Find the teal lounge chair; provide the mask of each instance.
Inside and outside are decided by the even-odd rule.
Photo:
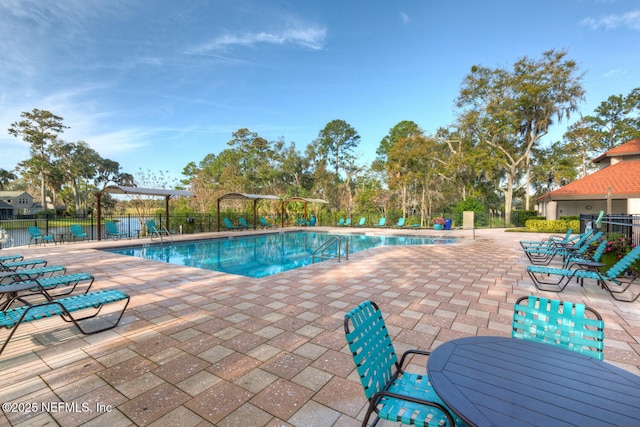
[[[29,225],[28,230],[30,236],[30,240],[28,246],[34,241],[37,246],[38,242],[45,244],[48,242],[54,241],[53,236],[49,235],[43,235],[38,227],[34,226],[30,226]]]
[[[344,218],[340,218],[336,225],[339,226],[343,226],[345,222]]]
[[[344,223],[344,226],[347,227],[351,226],[351,218],[347,218]]]
[[[56,273],[66,274],[66,267],[57,265],[52,267],[48,265],[43,267],[26,268],[4,271],[0,271],[0,283],[10,282],[9,283],[20,280],[30,280],[42,277],[52,277]]]
[[[405,219],[406,218],[402,217],[398,219],[398,221],[395,225],[395,227],[400,228],[406,227],[405,226]]]
[[[386,218],[384,217],[380,218],[380,219],[378,224],[375,224],[376,227],[385,227],[386,223]]]
[[[594,234],[585,235],[572,245],[561,245],[545,248],[535,248],[525,249],[525,253],[533,265],[547,265],[557,256],[563,257],[564,260],[568,257],[578,256],[587,250],[590,244],[599,240],[605,234],[601,231]]]
[[[16,255],[8,255],[0,256],[0,262],[6,262],[19,261],[24,259],[24,257],[23,256],[19,254],[14,254]]]
[[[558,244],[569,244],[571,241],[571,237],[573,230],[570,228],[567,232],[564,237],[556,236],[551,236],[545,239],[539,240],[524,240],[518,241],[525,250],[529,248],[537,248],[554,247]],[[576,241],[577,239],[580,237],[576,237]]]
[[[118,228],[116,223],[112,221],[105,221],[105,226],[106,234],[107,238],[119,239],[123,236],[130,237],[130,235],[129,234],[124,232],[120,232]]]
[[[561,292],[574,277],[582,283],[586,279],[592,279],[602,286],[602,288],[609,292],[614,299],[625,302],[632,302],[640,297],[640,292],[634,293],[630,291],[631,285],[636,284],[637,276],[626,276],[626,273],[630,266],[640,258],[640,245],[638,245],[622,258],[605,273],[602,273],[596,269],[587,270],[582,269],[553,268],[535,265],[527,267],[527,272],[535,285],[539,290],[557,292]],[[555,281],[549,280],[552,276],[557,278]]]
[[[266,228],[276,227],[275,226],[275,224],[268,223],[264,217],[260,217],[259,220],[262,226]]]
[[[15,271],[19,269],[31,269],[37,267],[43,267],[47,265],[47,261],[43,259],[30,259],[28,260],[24,260],[8,262],[0,262],[0,271]]]
[[[223,218],[223,223],[226,229],[229,230],[237,230],[241,229],[241,226],[237,226],[233,225],[229,219],[229,218],[224,217],[226,218]]]
[[[146,220],[147,233],[151,238],[158,237],[162,239],[163,234],[164,235],[169,236],[170,234],[166,227],[158,227],[156,224],[155,220],[148,220],[147,222]]]
[[[241,217],[240,219],[239,217],[240,228],[243,229],[249,229],[249,227],[247,221],[246,222],[245,218]]]
[[[104,331],[116,327],[119,323],[129,302],[130,298],[127,294],[117,290],[105,290],[53,300],[42,287],[39,292],[46,298],[45,302],[33,304],[27,302],[22,306],[0,311],[0,326],[8,330],[9,334],[0,348],[0,354],[2,353],[17,330],[20,324],[58,315],[67,322],[72,322],[82,334],[88,335]],[[101,312],[103,308],[117,302],[124,303],[123,307],[115,319],[108,321],[104,318],[101,326],[96,328],[94,321],[90,320],[96,318]],[[0,295],[29,291],[33,290],[33,282],[25,283],[19,282],[11,285],[0,286]],[[87,329],[83,321],[89,320],[91,325],[94,325],[91,329]],[[83,316],[74,315],[75,312],[81,312]],[[84,310],[92,310],[91,315]]]
[[[87,234],[83,229],[81,225],[75,224],[73,224],[69,226],[70,234],[74,241],[87,239],[88,235]]]
[[[423,426],[449,426],[464,425],[451,412],[431,386],[423,365],[422,373],[413,373],[405,371],[405,361],[409,362],[412,354],[430,356],[430,351],[418,350],[406,350],[399,362],[381,312],[376,304],[370,301],[365,301],[346,314],[344,320],[344,327],[347,343],[355,364],[365,395],[369,402],[368,409],[361,426],[367,426],[371,415],[377,416],[372,426],[380,419],[407,424]]]
[[[518,299],[514,306],[512,333],[513,338],[535,341],[562,347],[600,360],[604,360],[604,322],[600,314],[594,309],[585,305],[533,296],[525,296]]]
[[[22,298],[32,295],[41,295],[40,289],[45,289],[49,295],[54,298],[70,294],[81,284],[84,288],[83,293],[88,293],[94,281],[94,277],[86,273],[76,273],[68,275],[59,275],[46,278],[39,278],[23,281],[18,280],[16,283],[32,283],[33,289],[11,294],[6,292],[6,298],[0,305],[0,310],[4,311],[8,309],[15,300],[19,298],[23,302]],[[5,286],[9,285],[0,285],[0,290]]]
[[[365,226],[366,222],[366,218],[365,217],[361,217],[359,222],[358,225],[360,227],[361,227]]]

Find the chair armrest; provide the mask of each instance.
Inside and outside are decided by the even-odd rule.
[[[413,354],[429,356],[431,353],[430,351],[420,350],[415,349],[413,350],[408,350],[404,352],[398,365],[400,370],[402,371],[402,367],[404,366],[405,359],[406,359],[408,355]]]

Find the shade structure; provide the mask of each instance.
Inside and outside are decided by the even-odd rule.
[[[328,204],[327,200],[315,198],[299,197],[291,197],[284,200],[282,204],[282,216],[281,214],[282,227],[284,227],[284,204],[288,202],[300,202],[304,203],[304,216],[307,220],[307,203],[317,203]]]
[[[97,223],[100,225],[102,216],[101,209],[101,198],[103,193],[121,194],[142,195],[165,197],[165,211],[167,226],[169,223],[169,199],[172,197],[195,197],[195,194],[186,190],[173,190],[133,187],[114,185],[106,187],[97,193]],[[100,226],[97,227],[97,236],[98,240],[101,240],[102,231]]]
[[[221,201],[226,200],[249,200],[253,201],[253,211],[254,219],[253,217],[254,230],[256,229],[257,219],[257,204],[259,200],[281,200],[279,196],[270,195],[252,194],[246,193],[227,193],[217,199],[217,231],[220,232],[220,205]]]

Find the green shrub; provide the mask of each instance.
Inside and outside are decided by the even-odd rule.
[[[539,232],[558,233],[565,233],[568,229],[567,223],[563,220],[547,220],[531,219],[526,221],[525,226],[529,231]]]

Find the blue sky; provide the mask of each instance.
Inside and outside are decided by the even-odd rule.
[[[363,163],[372,161],[380,141],[400,120],[413,120],[429,133],[454,122],[454,102],[463,79],[474,63],[489,67],[509,67],[521,57],[539,58],[548,49],[566,50],[585,73],[586,100],[580,112],[587,115],[610,95],[627,94],[640,83],[640,3],[636,0],[449,0],[354,1],[174,0],[1,0],[0,15],[0,168],[11,170],[29,156],[28,145],[5,131],[25,111],[44,108],[62,117],[69,128],[60,136],[67,141],[83,140],[105,157],[119,162],[126,172],[167,170],[177,178],[189,161],[199,162],[208,154],[221,152],[238,128],[246,128],[271,141],[282,137],[302,151],[331,119],[344,119],[360,133],[359,156]],[[567,125],[554,126],[549,138],[559,140]]]

